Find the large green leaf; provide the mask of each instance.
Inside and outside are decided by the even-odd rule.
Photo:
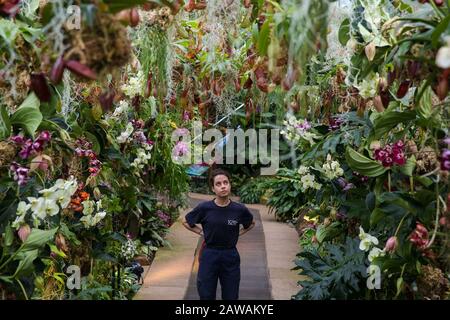
[[[42,230],[35,228],[33,228],[29,236],[21,248],[21,250],[26,251],[38,249],[54,238],[54,236],[58,228],[56,228],[48,230]]]
[[[1,106],[0,111],[0,140],[3,139],[5,139],[10,136],[11,132],[11,125],[8,113],[5,106]]]
[[[416,164],[416,159],[414,155],[407,159],[406,164],[400,167],[400,172],[401,172],[406,175],[411,177],[415,168]]]
[[[12,245],[14,238],[14,233],[12,227],[8,224],[5,228],[3,242],[5,247],[8,247]]]
[[[371,227],[375,226],[382,218],[386,216],[386,213],[382,210],[379,208],[375,208],[372,212],[370,216],[370,223]]]
[[[341,24],[338,33],[338,38],[341,45],[345,46],[349,40],[350,38],[350,21],[347,17]]]
[[[376,177],[381,175],[385,173],[387,169],[377,162],[362,155],[356,151],[349,147],[348,147],[345,154],[346,160],[351,169],[357,172],[366,176],[372,177]]]
[[[386,111],[375,119],[373,129],[371,136],[372,139],[377,139],[382,136],[400,123],[411,121],[415,120],[416,116],[416,111],[406,111],[402,112],[394,111]]]
[[[32,270],[33,266],[33,262],[38,256],[39,249],[34,249],[34,250],[30,250],[23,253],[25,254],[22,256],[18,266],[13,276],[14,277],[18,278],[19,277],[23,274],[29,273]]]
[[[444,32],[448,31],[450,20],[450,16],[448,13],[447,15],[435,28],[431,36],[432,46],[436,48],[438,46],[441,36]]]
[[[41,112],[37,109],[29,107],[19,108],[11,117],[11,125],[17,125],[25,129],[30,135],[34,137],[35,132],[39,126],[43,118]]]
[[[267,19],[262,26],[258,36],[258,41],[256,46],[257,50],[260,55],[266,55],[267,53],[268,46],[270,41],[270,19]]]
[[[416,106],[417,115],[421,118],[426,119],[428,120],[432,115],[432,95],[431,88],[432,87],[428,86],[421,97]]]
[[[25,108],[30,108],[39,109],[40,105],[40,101],[38,97],[36,96],[34,92],[33,92],[27,96],[27,97],[22,103],[19,107],[18,109]]]

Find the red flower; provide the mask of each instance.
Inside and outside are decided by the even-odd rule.
[[[384,167],[390,167],[395,164],[400,165],[404,165],[406,162],[406,158],[404,152],[404,143],[400,140],[393,144],[388,144],[383,148],[379,148],[374,151],[374,156],[375,160],[381,162]]]
[[[13,17],[16,15],[20,8],[20,3],[19,5],[20,0],[0,0],[0,13],[2,13],[10,16]]]
[[[416,225],[416,229],[412,232],[409,238],[409,239],[417,248],[422,250],[426,249],[427,246],[429,242],[428,237],[428,231],[422,224],[418,222]]]

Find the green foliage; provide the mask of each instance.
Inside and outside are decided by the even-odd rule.
[[[295,177],[296,172],[288,169],[280,169],[278,173],[278,179],[271,180],[267,185],[270,189],[267,204],[270,208],[271,212],[273,211],[278,219],[282,221],[289,221],[297,218],[302,208],[307,202],[304,194],[301,189],[301,183],[299,179]]]
[[[336,244],[326,243],[322,247],[314,248],[309,248],[297,254],[296,267],[292,270],[300,270],[299,274],[308,278],[297,283],[303,288],[292,298],[298,300],[317,300],[340,299],[356,299],[361,297],[361,293],[365,284],[366,270],[364,253],[359,248],[359,239],[355,239],[347,238],[345,244]]]
[[[152,183],[152,187],[159,191],[163,191],[167,190],[169,192],[169,196],[173,199],[179,198],[182,194],[188,190],[188,178],[185,167],[172,161],[172,153],[174,145],[171,139],[173,128],[166,125],[170,120],[170,116],[167,114],[162,114],[157,116],[152,134],[157,139],[154,139],[155,143],[152,152],[152,157],[149,164],[155,168],[151,171],[148,178]]]
[[[10,136],[11,128],[10,120],[5,106],[1,106],[0,109],[0,139],[5,139],[5,138]]]
[[[260,202],[261,198],[266,192],[270,182],[268,178],[255,178],[250,180],[240,188],[239,188],[237,193],[240,197],[240,201],[244,203],[251,204]]]
[[[346,153],[346,159],[349,166],[355,171],[363,175],[371,177],[376,177],[382,175],[388,170],[378,162],[370,159],[364,156],[351,148],[347,148]]]
[[[22,107],[17,110],[10,118],[11,125],[15,125],[19,126],[23,128],[33,137],[35,132],[39,126],[43,118],[42,114],[38,109],[30,107]]]

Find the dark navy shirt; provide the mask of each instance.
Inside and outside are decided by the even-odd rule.
[[[223,207],[219,206],[213,201],[206,201],[201,203],[185,216],[186,221],[192,228],[197,224],[201,224],[203,229],[206,245],[207,247],[214,248],[231,248],[237,245],[239,234],[239,225],[242,224],[245,229],[249,228],[253,220],[253,216],[245,205],[232,201],[227,206]]]

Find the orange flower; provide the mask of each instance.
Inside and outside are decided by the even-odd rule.
[[[77,198],[71,200],[71,204],[75,205],[79,205],[81,204],[81,200],[78,196]]]
[[[80,192],[79,195],[82,201],[84,201],[88,199],[89,199],[90,196],[89,193],[82,191],[84,192]]]

